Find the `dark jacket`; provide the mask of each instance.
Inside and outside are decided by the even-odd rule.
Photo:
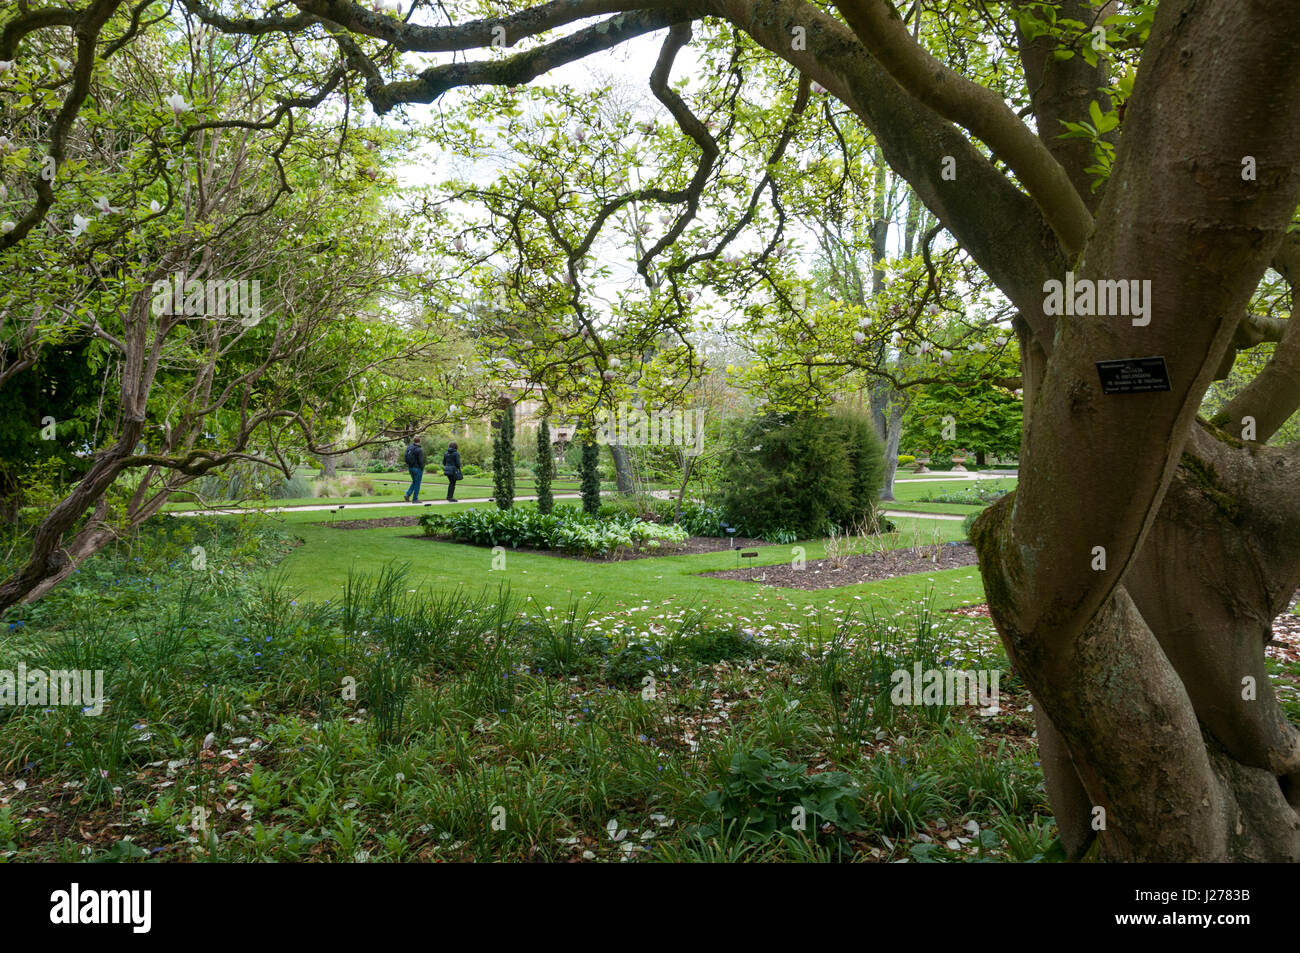
[[[420,445],[416,444],[408,445],[406,458],[408,467],[414,466],[422,470],[425,468],[426,461],[423,449]]]
[[[459,478],[461,467],[461,460],[457,450],[448,449],[444,454],[442,461],[445,474],[449,476],[455,475]],[[448,468],[452,468],[453,473],[447,474],[446,472]]]

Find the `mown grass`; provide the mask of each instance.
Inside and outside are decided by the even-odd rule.
[[[496,554],[489,548],[425,539],[417,527],[336,530],[320,519],[293,523],[294,532],[304,543],[283,563],[291,582],[313,600],[339,599],[353,569],[379,566],[391,561],[409,563],[411,584],[472,590],[507,582],[518,597],[548,603],[600,594],[610,606],[635,605],[658,609],[697,604],[719,612],[736,613],[749,620],[802,618],[820,607],[913,599],[931,585],[941,608],[980,602],[983,589],[975,566],[825,590],[778,588],[747,581],[706,576],[702,573],[750,566],[758,576],[764,566],[823,558],[825,543],[820,540],[757,547],[758,557],[740,562],[739,550],[608,562],[596,562],[509,550]],[[960,522],[898,518],[899,532],[882,540],[885,546],[919,546],[964,538]]]
[[[92,559],[75,580],[11,621],[0,645],[3,667],[98,668],[105,672],[109,700],[101,717],[65,707],[2,709],[6,754],[0,765],[0,855],[9,860],[953,860],[1042,858],[1053,837],[1022,687],[1012,676],[986,621],[940,613],[933,595],[867,608],[838,592],[801,618],[776,619],[681,602],[671,610],[585,597],[593,566],[538,557],[564,566],[574,598],[532,602],[478,570],[479,587],[434,585],[394,562],[365,562],[330,602],[307,599],[304,574],[259,571],[294,545],[288,531],[266,520],[168,519],[127,548]],[[982,718],[971,708],[896,707],[881,697],[882,676],[911,663],[1002,670],[1002,713]],[[364,536],[303,524],[293,531]],[[207,565],[195,568],[192,547],[202,545]]]

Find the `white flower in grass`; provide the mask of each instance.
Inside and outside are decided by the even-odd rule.
[[[174,115],[178,117],[183,113],[190,110],[193,107],[178,93],[173,93],[165,99],[165,103],[172,111]]]
[[[74,214],[73,219],[73,228],[68,232],[71,239],[75,240],[85,233],[89,225],[89,220],[80,214]]]

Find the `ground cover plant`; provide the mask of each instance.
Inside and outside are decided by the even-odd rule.
[[[352,576],[337,602],[305,601],[282,573],[214,570],[219,586],[195,569],[160,575],[150,556],[106,551],[86,566],[76,594],[60,589],[9,625],[3,643],[4,662],[104,668],[107,702],[98,718],[67,707],[6,709],[7,756],[0,768],[0,851],[7,859],[308,860],[921,860],[1043,857],[1052,839],[1021,690],[1011,681],[1004,718],[988,719],[957,710],[904,710],[867,722],[853,709],[846,686],[887,664],[910,665],[919,643],[936,664],[1004,664],[985,620],[930,612],[924,602],[880,616],[830,612],[780,625],[686,609],[651,614],[583,600],[547,605],[498,589],[438,591],[416,586],[398,564]],[[182,524],[215,566],[236,566],[235,552],[271,561],[293,542],[279,527],[231,529],[190,519]],[[787,824],[793,807],[805,808],[807,824]],[[147,594],[123,600],[147,580]]]

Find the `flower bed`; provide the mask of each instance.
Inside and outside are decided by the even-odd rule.
[[[570,506],[557,506],[551,514],[543,514],[533,509],[477,509],[445,514],[428,514],[421,516],[419,522],[426,536],[445,536],[459,541],[482,545],[546,549],[588,556],[610,557],[622,550],[637,552],[647,549],[677,548],[689,538],[687,531],[678,525],[651,523],[636,518],[618,517],[605,520],[593,518]]]

